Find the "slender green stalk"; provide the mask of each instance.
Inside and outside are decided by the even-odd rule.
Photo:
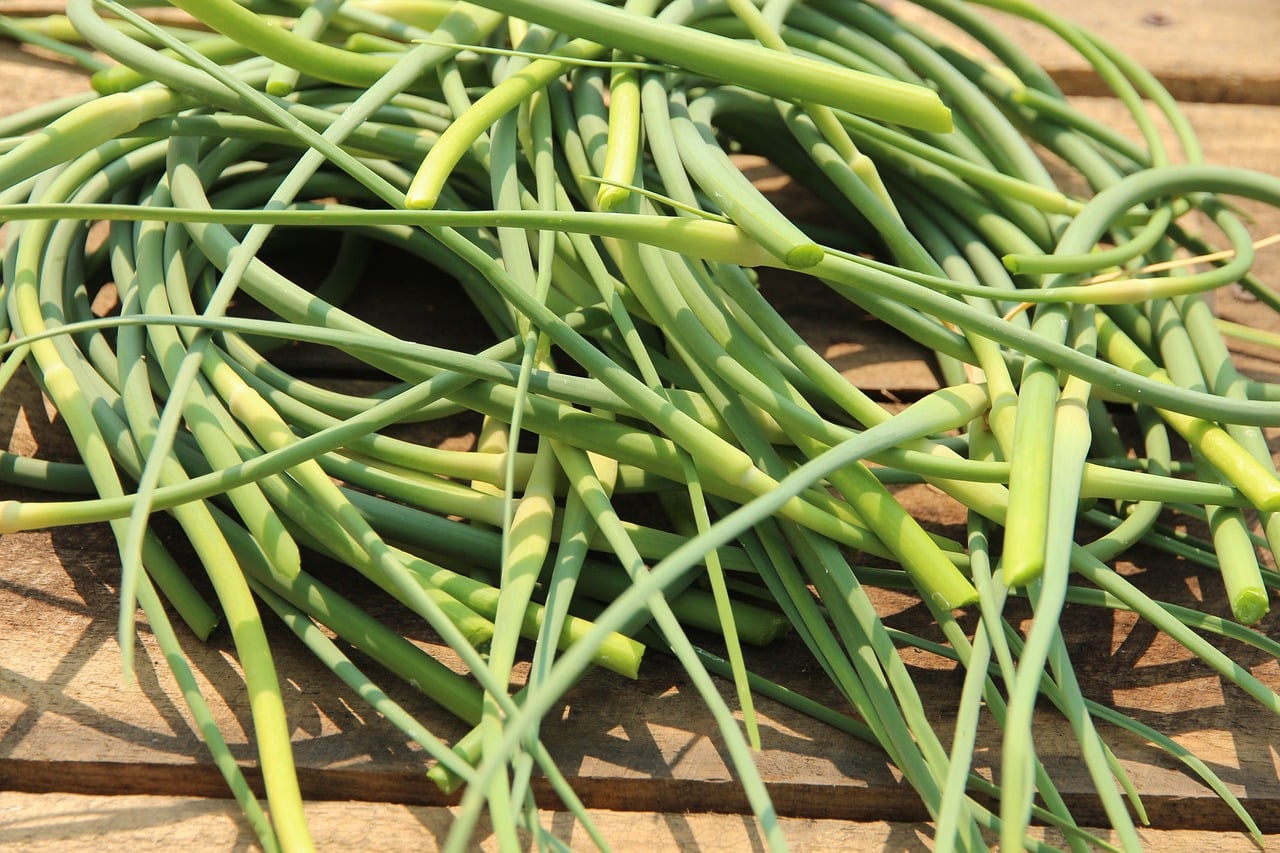
[[[746,86],[784,99],[804,91],[813,102],[906,125],[941,131],[950,129],[950,113],[931,90],[823,64],[808,59],[742,44],[586,0],[571,0],[551,6],[526,0],[486,0],[481,5],[640,56],[650,56],[696,73]]]
[[[982,54],[959,50],[945,34],[867,2],[488,0],[478,4],[191,0],[178,3],[218,35],[158,26],[116,0],[68,0],[75,37],[49,30],[49,48],[83,59],[82,44],[120,64],[94,75],[99,92],[0,119],[0,258],[6,283],[0,388],[28,366],[68,427],[82,460],[67,464],[0,454],[0,478],[88,499],[0,502],[0,530],[110,521],[122,558],[120,623],[127,671],[137,595],[213,752],[265,848],[308,847],[274,671],[253,596],[279,612],[320,660],[436,761],[428,776],[448,791],[467,784],[447,849],[464,849],[486,811],[499,849],[562,848],[557,828],[539,825],[536,771],[601,848],[606,844],[540,739],[545,717],[592,665],[635,677],[643,648],[620,632],[640,631],[670,649],[707,705],[770,849],[786,845],[752,754],[768,732],[754,720],[753,691],[764,691],[881,747],[936,820],[941,850],[1025,846],[1031,820],[1060,827],[1073,851],[1090,844],[1038,750],[1037,715],[1053,707],[1070,730],[1121,848],[1134,849],[1143,803],[1096,721],[1131,731],[1185,764],[1257,832],[1237,797],[1187,749],[1082,695],[1062,617],[1066,606],[1128,609],[1276,713],[1280,698],[1229,653],[1233,643],[1272,659],[1276,644],[1245,626],[1262,616],[1280,577],[1264,568],[1280,539],[1280,482],[1262,431],[1280,422],[1280,389],[1240,376],[1201,293],[1238,281],[1273,309],[1246,223],[1220,195],[1280,206],[1280,180],[1254,171],[1206,166],[1189,123],[1159,82],[1097,36],[1025,0],[920,0],[920,6],[970,34]],[[156,595],[163,594],[201,637],[226,618],[243,665],[273,825],[268,825],[194,693]],[[906,404],[849,383],[838,355],[771,302],[781,290],[832,328],[866,312],[934,351],[943,390]],[[1135,140],[1081,115],[983,5],[1041,25],[1088,64],[1136,122]],[[1144,545],[1221,573],[1231,614],[1211,615],[1152,600],[1104,564]],[[749,655],[790,631],[859,723],[755,676]],[[475,728],[448,749],[362,675],[330,638],[353,647]],[[434,661],[407,631],[391,630],[311,574],[315,558],[353,569],[376,584],[375,600],[450,646],[465,675]],[[963,673],[955,735],[944,745],[905,648],[954,660]],[[736,152],[759,154],[830,207],[805,221],[743,175]],[[929,531],[899,486],[938,488],[970,525],[964,542]],[[886,626],[869,586],[918,597],[935,626],[929,639]],[[217,602],[204,602],[149,523],[163,509],[211,578]],[[328,384],[302,373],[303,351],[326,350],[367,383]],[[972,763],[984,722],[1002,744],[1001,789],[976,777]],[[380,329],[365,309],[387,283],[397,287],[396,323]],[[1224,253],[1175,218],[1195,209],[1212,219]],[[688,640],[691,629],[721,635],[728,661],[713,660]],[[737,721],[707,670],[733,679],[746,726]],[[536,640],[526,687],[512,691],[524,638]],[[434,446],[476,431],[474,450]],[[1054,183],[1067,170],[1076,176],[1077,198]],[[1173,530],[1189,519],[1213,541]]]
[[[555,226],[570,232],[630,239],[694,256],[748,266],[776,265],[776,260],[740,229],[725,222],[652,215],[576,212],[411,210],[338,210],[333,208],[301,205],[290,208],[244,211],[173,207],[152,210],[126,205],[21,204],[0,208],[0,222],[34,219],[67,219],[281,225],[410,225],[458,227],[480,226],[539,227]]]

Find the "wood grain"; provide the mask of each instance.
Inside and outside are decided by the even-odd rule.
[[[34,795],[0,792],[0,848],[36,853],[100,853],[104,850],[127,850],[136,853],[163,853],[175,849],[243,850],[253,845],[232,804],[204,799],[151,796]],[[748,820],[738,815],[594,811],[591,817],[617,853],[650,853],[655,850],[696,850],[705,853],[733,853],[760,848],[760,836]],[[308,816],[321,850],[366,849],[370,827],[377,826],[378,849],[384,853],[421,851],[446,834],[454,814],[443,808],[354,802],[308,804]],[[918,825],[879,821],[859,822],[784,818],[781,823],[796,851],[887,851],[917,853],[931,849],[927,835]],[[1148,849],[1171,853],[1201,853],[1210,849],[1224,853],[1247,853],[1258,850],[1249,840],[1210,832],[1145,830],[1140,833]],[[542,815],[557,830],[571,850],[591,849],[580,828],[552,813]],[[1054,832],[1033,828],[1031,835],[1052,843],[1062,843]],[[479,852],[497,849],[491,837],[482,836],[473,848]],[[1276,844],[1280,837],[1267,836],[1267,843]]]
[[[1280,65],[1275,62],[1274,46],[1280,38],[1280,8],[1271,0],[1238,0],[1209,4],[1195,0],[1144,0],[1121,4],[1084,0],[1038,0],[1037,7],[1066,19],[1125,52],[1156,77],[1177,99],[1188,102],[1280,104]],[[1020,47],[1033,57],[1067,94],[1096,95],[1107,93],[1099,77],[1062,38],[1039,24],[1009,14],[983,10]],[[902,16],[951,33],[951,29],[936,24],[937,18],[906,0],[882,0],[882,5]]]

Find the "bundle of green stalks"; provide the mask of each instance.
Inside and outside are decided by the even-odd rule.
[[[1209,766],[1164,734],[1082,694],[1058,617],[1068,603],[1132,611],[1275,713],[1280,698],[1230,657],[1234,647],[1277,657],[1280,646],[1255,629],[1279,583],[1280,484],[1261,428],[1280,425],[1280,388],[1236,371],[1207,295],[1232,284],[1274,309],[1278,298],[1250,274],[1255,250],[1230,197],[1280,205],[1280,179],[1202,163],[1194,133],[1160,84],[1111,45],[1025,0],[916,0],[970,37],[963,48],[863,0],[475,0],[173,0],[161,26],[139,0],[68,0],[65,19],[6,19],[5,32],[59,51],[93,70],[93,91],[2,119],[3,381],[29,370],[58,410],[81,453],[77,464],[4,456],[5,479],[58,493],[46,501],[0,503],[4,532],[104,521],[113,527],[122,561],[119,634],[128,668],[139,612],[162,646],[212,753],[265,850],[310,848],[266,622],[282,619],[322,661],[424,752],[431,784],[462,793],[447,849],[464,850],[484,816],[500,850],[560,844],[539,822],[530,781],[539,776],[605,847],[538,735],[540,722],[592,666],[634,678],[646,648],[674,656],[705,703],[770,849],[787,846],[752,754],[760,742],[753,697],[788,703],[882,749],[929,810],[938,850],[1039,848],[1030,824],[1055,826],[1070,847],[1140,848],[1141,801],[1104,737],[1124,729],[1170,755],[1224,798],[1255,838],[1259,829]],[[777,268],[837,306],[849,302],[936,353],[940,391],[890,407],[849,382],[784,319],[759,286]],[[399,292],[461,293],[488,340],[465,350],[401,337],[343,308],[355,291],[379,285],[385,257],[401,257]],[[218,732],[178,642],[208,634],[227,626],[242,666],[267,803],[260,804]],[[1133,139],[1082,115],[980,6],[1031,19],[1084,57],[1133,115]],[[1110,844],[1080,830],[1037,750],[1031,721],[1038,703],[1066,718],[1111,827]],[[1230,612],[1202,613],[1152,599],[1113,566],[1137,544],[1218,569]],[[843,701],[823,706],[752,673],[751,649],[791,631]],[[951,658],[964,674],[947,740],[937,733],[900,651],[907,647]],[[282,367],[283,341],[323,346],[383,379],[366,395],[309,382]],[[734,153],[760,154],[825,205],[821,223],[791,219],[742,175]],[[903,483],[931,483],[968,521],[957,539],[927,530],[895,496]],[[474,728],[446,744],[374,681],[404,680]],[[412,616],[419,629],[396,632],[351,601],[335,571],[317,578],[316,561],[337,562]],[[888,630],[871,601],[876,586],[915,595],[936,624],[933,640]],[[457,416],[479,425],[472,450],[445,449],[413,438]],[[977,729],[1003,733],[996,786],[973,768]],[[167,513],[199,560],[183,565],[150,520]],[[277,260],[321,246],[326,270],[304,281]],[[466,667],[461,675],[409,640],[429,629]],[[715,678],[737,688],[726,704]]]

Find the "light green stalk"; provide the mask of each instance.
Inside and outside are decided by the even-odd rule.
[[[811,101],[909,126],[938,131],[950,130],[950,114],[933,92],[920,87],[734,41],[585,0],[571,0],[553,5],[527,0],[484,0],[481,6],[523,18],[636,55],[653,57],[684,69],[788,99],[803,91]]]

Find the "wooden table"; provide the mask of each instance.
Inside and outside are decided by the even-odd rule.
[[[142,632],[137,682],[123,685],[114,634],[118,563],[108,531],[93,527],[4,536],[0,545],[0,850],[249,850],[254,841],[195,734],[150,636]],[[653,656],[635,684],[605,673],[590,674],[544,727],[544,740],[617,849],[759,850],[760,842],[706,712],[675,666]],[[1202,137],[1207,159],[1280,172],[1280,8],[1274,0],[1177,1],[1121,4],[1092,0],[1046,0],[1046,4],[1105,34],[1154,71],[1181,100]],[[451,802],[424,780],[422,755],[281,635],[279,657],[309,816],[322,849],[430,850],[448,829]],[[1176,646],[1120,613],[1109,617],[1090,611],[1074,652],[1086,693],[1158,726],[1203,756],[1243,798],[1266,832],[1280,835],[1280,724]],[[763,748],[758,761],[796,850],[911,850],[929,848],[927,816],[879,751],[761,699]],[[1253,849],[1216,797],[1142,743],[1117,735],[1109,740],[1144,794],[1153,825],[1144,835],[1155,850]],[[914,348],[875,328],[833,327],[821,305],[795,307],[795,322],[860,384],[900,393],[933,388],[933,373]],[[246,709],[228,639],[220,634],[206,644],[187,643],[195,667],[236,754],[252,766]],[[33,52],[0,45],[0,88],[8,110],[84,85],[82,76]],[[47,454],[69,451],[60,426],[33,388],[10,389],[0,401],[0,429],[14,450]],[[1062,772],[1063,793],[1084,819],[1101,819],[1064,727],[1047,714],[1037,732],[1040,754]],[[1118,122],[1118,105],[1097,97],[1096,80],[1042,34],[1020,27],[1034,53],[1090,113]],[[1152,581],[1167,599],[1211,610],[1222,607],[1209,573],[1165,572],[1154,558],[1128,568]],[[912,665],[935,670],[924,697],[945,733],[960,687],[956,672],[923,656]],[[782,643],[767,652],[768,662],[817,697],[832,695],[797,644]],[[407,688],[395,696],[449,739],[462,728]],[[907,598],[885,593],[878,600],[887,618],[905,626],[921,621]],[[547,813],[546,820],[574,847],[588,843],[566,815]],[[1246,656],[1242,664],[1279,689],[1280,664]],[[1280,249],[1262,255],[1258,269],[1265,279],[1280,284]],[[1280,214],[1256,208],[1258,235],[1280,233]],[[1259,374],[1280,373],[1280,358],[1254,353],[1248,365]],[[1248,316],[1251,305],[1226,296],[1217,307],[1226,316]],[[996,763],[990,736],[976,756],[981,771]],[[1273,614],[1259,628],[1274,633],[1280,622]],[[0,1],[0,12],[35,5]],[[931,505],[924,492],[913,498],[926,512]]]

